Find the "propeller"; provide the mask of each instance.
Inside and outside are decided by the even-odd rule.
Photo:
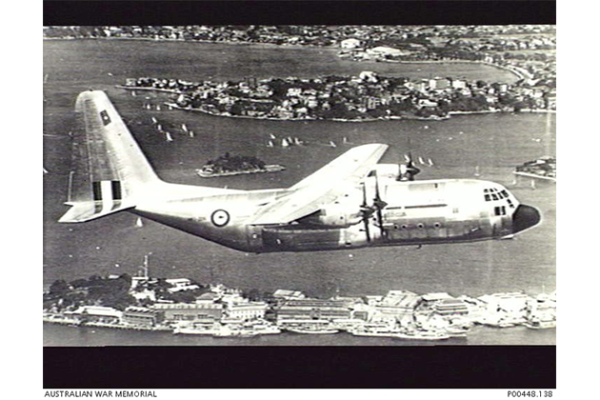
[[[415,163],[412,157],[411,151],[408,155],[404,155],[407,164],[400,164],[400,181],[414,181],[414,176],[418,174],[421,170],[415,166]],[[420,162],[422,159],[422,157],[419,157]],[[424,159],[423,162],[424,165]]]
[[[373,201],[373,205],[376,209],[377,213],[378,224],[381,231],[381,235],[384,236],[383,220],[382,213],[382,209],[386,207],[387,203],[381,199],[380,194],[377,174],[375,174],[375,197]]]
[[[360,207],[363,221],[365,228],[367,242],[370,242],[371,240],[369,228],[369,219],[375,210],[373,207],[368,206],[367,202],[367,198],[366,187],[364,181],[362,182],[363,196],[363,202]]]

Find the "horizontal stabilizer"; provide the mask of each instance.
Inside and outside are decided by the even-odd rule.
[[[81,202],[66,203],[72,206],[59,220],[58,223],[77,223],[90,221],[108,215],[114,214],[118,212],[133,208],[134,208],[134,205],[125,203],[121,201],[113,201],[109,202],[103,201],[85,201]]]

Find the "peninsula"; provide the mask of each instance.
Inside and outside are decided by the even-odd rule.
[[[123,275],[98,276],[67,282],[63,280],[56,280],[44,294],[43,322],[73,326],[168,332],[176,334],[242,338],[281,333],[285,331],[297,334],[333,334],[345,332],[354,336],[384,337],[403,340],[442,340],[450,338],[465,338],[476,325],[503,328],[522,326],[532,329],[556,328],[556,293],[542,294],[532,297],[522,292],[498,293],[475,298],[463,295],[456,296],[443,292],[420,294],[405,290],[390,290],[386,295],[354,296],[335,296],[327,299],[310,297],[299,291],[279,289],[274,292],[262,292],[257,289],[242,290],[225,287],[221,284],[202,284],[187,278],[155,278],[148,276],[147,261],[143,274],[136,276]]]
[[[497,112],[554,111],[554,104],[550,87],[539,85],[534,87],[519,82],[512,84],[479,80],[472,81],[454,77],[437,77],[417,80],[400,77],[385,77],[370,71],[363,71],[357,76],[328,76],[312,78],[301,78],[295,77],[259,79],[249,78],[239,81],[225,81],[219,82],[207,80],[195,82],[173,79],[144,77],[127,79],[120,88],[133,90],[140,89],[174,93],[172,100],[166,103],[169,107],[190,111],[197,111],[217,116],[278,120],[326,120],[356,122],[380,120],[414,119],[437,120],[446,119],[455,114]]]

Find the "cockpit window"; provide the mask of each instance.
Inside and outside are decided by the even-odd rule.
[[[484,197],[485,201],[495,201],[504,199],[508,199],[510,205],[510,202],[509,195],[507,191],[503,189],[501,191],[495,188],[485,188],[484,191]]]

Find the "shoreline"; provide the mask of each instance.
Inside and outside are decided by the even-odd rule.
[[[556,114],[556,110],[530,109],[522,110],[518,112],[512,111],[492,110],[470,111],[451,111],[444,117],[434,118],[411,116],[397,116],[357,119],[344,119],[336,118],[328,119],[306,118],[288,118],[288,119],[273,117],[256,117],[240,115],[225,115],[196,108],[188,108],[182,107],[174,103],[166,102],[163,104],[174,109],[185,111],[198,112],[208,115],[219,117],[260,120],[281,121],[300,122],[315,121],[344,122],[348,123],[363,122],[372,122],[410,120],[416,120],[424,122],[433,122],[449,120],[453,116],[469,115],[498,114],[514,114],[525,113]]]
[[[201,169],[196,169],[197,176],[198,175],[203,178],[212,178],[219,177],[232,176],[246,174],[264,173],[277,172],[285,171],[285,167],[277,164],[267,165],[266,164],[265,169],[258,169],[239,171],[235,171],[216,173],[211,173],[205,172]]]
[[[469,60],[420,60],[410,61],[377,59],[355,60],[340,56],[340,50],[335,45],[327,46],[311,45],[283,44],[252,42],[214,41],[206,40],[197,40],[175,39],[162,38],[158,39],[139,37],[107,37],[85,38],[50,38],[44,37],[43,41],[69,41],[76,40],[139,41],[178,43],[218,44],[233,45],[261,46],[270,47],[282,47],[294,49],[310,48],[326,50],[330,50],[337,53],[337,57],[342,60],[356,63],[365,62],[379,62],[397,64],[471,64],[486,65],[507,71],[513,73],[518,79],[531,79],[532,77],[530,73],[517,67],[509,67],[483,61]]]

